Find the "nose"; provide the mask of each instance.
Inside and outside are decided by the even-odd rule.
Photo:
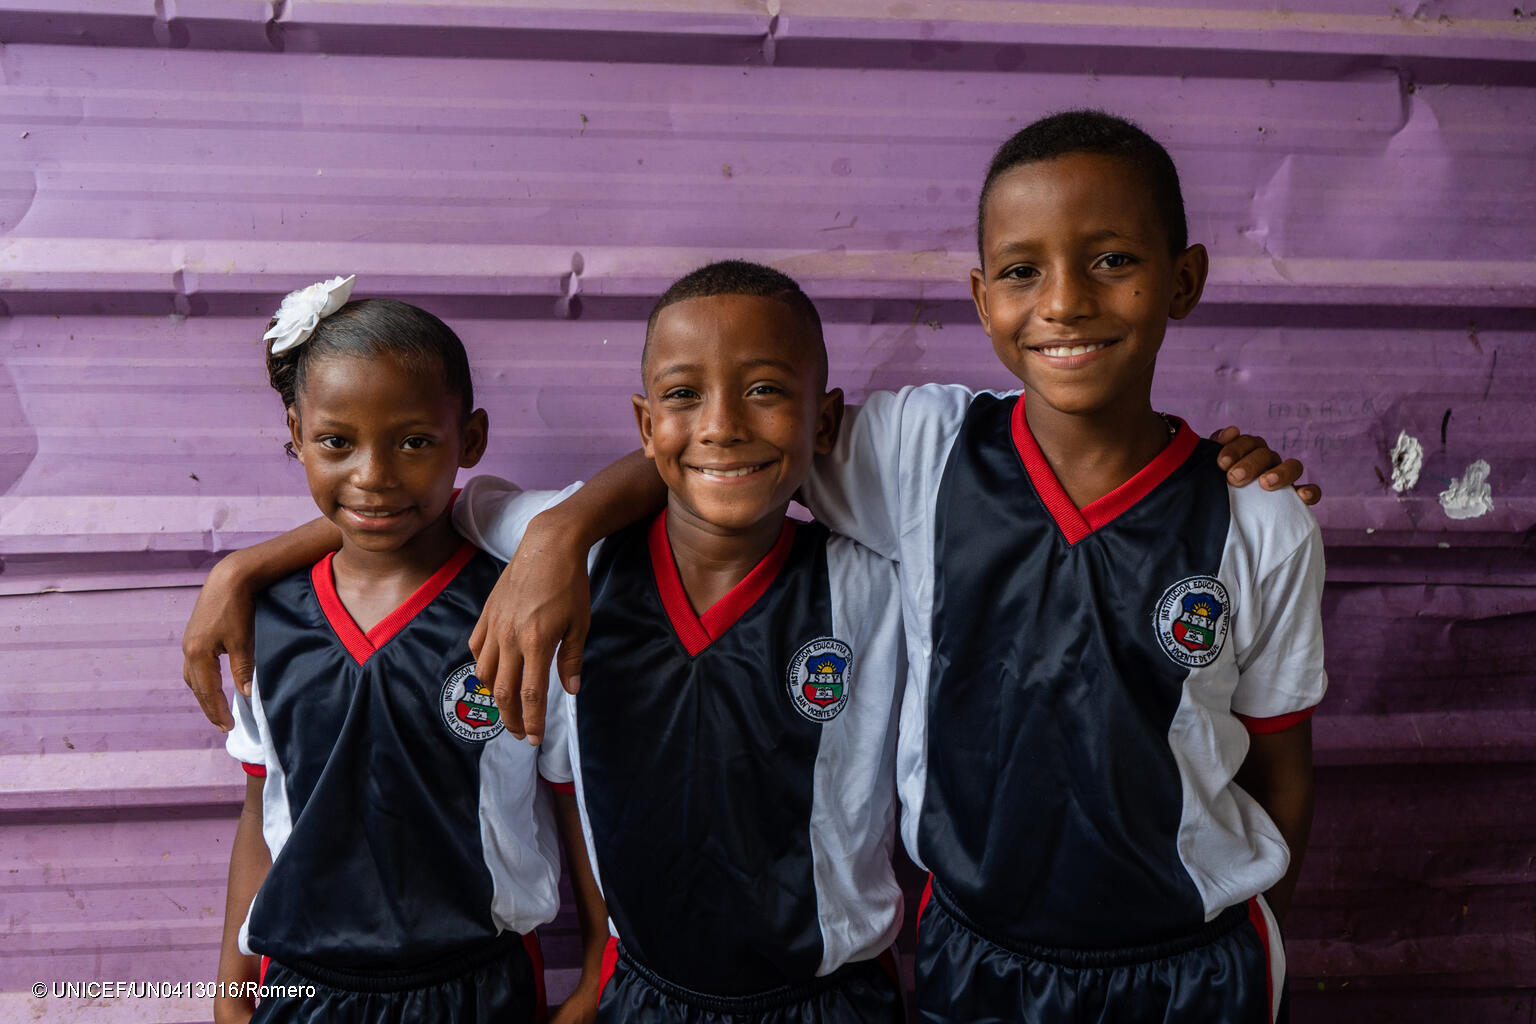
[[[736,443],[746,439],[743,425],[742,404],[738,396],[722,395],[717,393],[705,401],[699,425],[699,438],[702,442],[720,445]]]
[[[372,447],[359,449],[353,463],[351,481],[354,486],[361,490],[370,491],[381,491],[387,489],[396,483],[394,463],[388,452]]]
[[[1037,316],[1046,321],[1056,323],[1066,323],[1091,316],[1095,311],[1095,301],[1091,282],[1081,273],[1071,268],[1053,269],[1041,283],[1037,295]]]

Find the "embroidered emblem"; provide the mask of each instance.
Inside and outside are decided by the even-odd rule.
[[[1209,576],[1194,576],[1180,581],[1167,589],[1158,603],[1155,624],[1162,647],[1171,659],[1180,664],[1192,667],[1208,665],[1218,657],[1227,634],[1231,606],[1226,590],[1218,580]]]
[[[470,662],[454,670],[446,680],[442,693],[441,706],[445,724],[460,738],[473,742],[485,742],[500,734],[504,728],[489,685],[474,676],[474,664]]]
[[[833,638],[823,636],[801,647],[792,660],[787,673],[787,689],[794,707],[803,717],[816,722],[826,722],[836,717],[848,703],[852,654],[847,644]]]

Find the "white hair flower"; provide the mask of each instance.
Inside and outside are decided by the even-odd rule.
[[[314,284],[288,294],[283,300],[275,316],[275,323],[263,336],[263,340],[271,341],[270,352],[274,354],[282,353],[307,341],[321,320],[340,309],[348,300],[355,282],[355,274],[344,278],[339,276]]]

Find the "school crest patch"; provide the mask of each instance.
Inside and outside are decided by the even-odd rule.
[[[848,645],[834,638],[822,637],[803,645],[791,661],[787,674],[787,690],[796,711],[813,722],[825,722],[837,717],[849,700],[852,653]]]
[[[505,730],[493,697],[491,687],[474,676],[474,662],[461,666],[453,671],[444,683],[441,701],[443,718],[449,729],[461,738],[473,742],[486,742]]]
[[[1227,636],[1231,606],[1226,590],[1218,580],[1209,576],[1194,576],[1177,582],[1165,591],[1157,606],[1155,624],[1161,645],[1170,658],[1181,665],[1199,667],[1209,664],[1217,658]]]

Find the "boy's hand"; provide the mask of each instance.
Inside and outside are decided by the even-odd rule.
[[[508,732],[537,745],[544,730],[549,665],[554,661],[563,685],[572,695],[579,689],[582,652],[590,621],[590,586],[586,568],[586,548],[569,543],[570,533],[557,528],[547,512],[533,520],[488,599],[469,641],[470,650],[476,659],[475,677],[491,683],[496,704]]]
[[[242,694],[249,695],[254,667],[253,627],[254,615],[253,593],[228,566],[227,558],[213,569],[200,592],[182,638],[184,682],[193,692],[207,719],[225,733],[235,724],[224,692],[219,657],[227,655],[234,684]]]
[[[1244,486],[1259,476],[1261,487],[1266,490],[1274,490],[1295,484],[1304,471],[1303,464],[1294,458],[1282,461],[1280,455],[1270,449],[1262,438],[1242,434],[1236,426],[1228,426],[1214,433],[1211,439],[1223,445],[1217,461],[1221,468],[1226,469],[1229,482],[1235,486]],[[1313,483],[1294,487],[1298,497],[1309,506],[1316,505],[1322,497],[1321,488]]]

